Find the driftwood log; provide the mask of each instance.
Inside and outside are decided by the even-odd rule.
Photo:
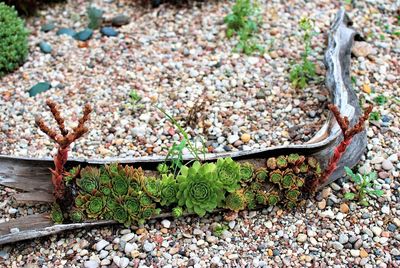
[[[351,88],[350,75],[350,62],[351,50],[356,32],[351,26],[351,22],[344,10],[340,9],[337,14],[329,32],[329,41],[325,56],[325,65],[327,70],[326,79],[326,86],[330,93],[331,102],[339,108],[341,114],[348,117],[352,125],[357,121],[361,113],[361,109],[356,95]],[[17,203],[26,203],[53,202],[52,187],[49,168],[53,166],[52,158],[37,159],[6,156],[0,155],[0,184],[9,187],[21,190],[14,197]],[[295,153],[306,155],[311,155],[318,159],[324,169],[337,145],[342,141],[341,131],[335,119],[330,115],[322,127],[309,142],[299,145],[280,146],[263,149],[217,154],[207,154],[204,161],[211,161],[223,157],[229,156],[237,160],[250,159],[255,162],[264,160],[268,157],[284,154]],[[0,245],[13,242],[40,237],[61,232],[65,230],[116,223],[112,221],[102,221],[54,225],[49,218],[49,214],[44,213],[20,218],[0,224]],[[352,143],[347,149],[337,168],[331,175],[325,184],[329,184],[343,175],[343,166],[353,167],[359,161],[367,145],[366,134],[364,130],[352,139]],[[143,157],[132,159],[71,159],[66,166],[83,165],[96,165],[114,162],[125,163],[141,167],[150,172],[155,169],[156,165],[164,160],[164,157],[154,156],[152,157]],[[160,214],[157,218],[169,217],[171,214]],[[194,156],[188,155],[183,158],[190,161]],[[320,189],[326,185],[319,185]]]

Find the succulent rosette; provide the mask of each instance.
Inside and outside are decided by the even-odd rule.
[[[272,170],[276,169],[277,166],[276,159],[275,157],[270,157],[272,158],[268,158],[267,161],[267,165],[268,169]]]
[[[53,222],[57,224],[61,224],[63,222],[64,218],[63,214],[58,204],[54,204],[52,207],[51,213],[50,215]]]
[[[138,199],[134,197],[127,197],[124,202],[124,206],[131,216],[134,215],[138,215],[140,211],[141,207],[140,203]]]
[[[274,192],[275,193],[269,193],[268,196],[268,204],[272,206],[276,205],[280,200],[280,199],[278,194]]]
[[[162,163],[157,166],[157,171],[161,174],[167,174],[169,172],[169,168],[167,164],[166,163]]]
[[[290,171],[286,171],[282,179],[281,184],[283,188],[290,188],[295,185],[296,181],[296,176]]]
[[[299,190],[292,189],[292,190],[287,191],[286,196],[286,198],[290,200],[291,201],[296,202],[301,193]]]
[[[117,176],[113,178],[111,184],[112,182],[112,192],[114,196],[124,196],[128,193],[129,185],[128,181],[125,177],[121,176]]]
[[[180,207],[176,207],[172,209],[172,215],[174,218],[178,218],[183,216],[183,209]]]
[[[178,176],[179,189],[177,195],[179,202],[179,206],[185,206],[189,212],[194,212],[200,216],[204,216],[208,212],[212,212],[224,198],[224,194],[221,184],[217,178],[216,165],[211,163],[207,163],[202,165],[197,161],[189,168],[183,165]]]
[[[86,167],[81,170],[80,174],[80,178],[77,179],[76,182],[79,187],[82,191],[90,194],[94,192],[94,191],[98,189],[98,179],[100,176],[100,172],[97,168],[93,167]]]
[[[244,195],[241,191],[235,191],[235,192],[228,194],[228,195],[225,199],[225,207],[229,209],[237,212],[241,210],[245,209],[246,205],[246,199]]]
[[[130,224],[129,215],[127,211],[123,207],[118,205],[113,209],[111,210],[113,217],[114,220],[120,223],[122,223],[129,226]]]
[[[240,188],[239,181],[240,183],[240,164],[239,164],[234,161],[229,157],[227,158],[221,158],[217,160],[216,166],[216,170],[218,179],[223,186],[224,189],[230,193],[235,191]]]
[[[76,207],[80,208],[83,207],[86,202],[88,198],[87,196],[80,194],[77,197],[76,195],[75,202]]]
[[[276,159],[277,168],[278,167],[280,169],[286,168],[288,165],[288,160],[287,162],[286,156],[282,155],[280,156]]]
[[[82,210],[77,208],[73,208],[70,212],[69,215],[70,218],[73,222],[78,223],[82,222],[83,221],[85,217],[83,212]]]
[[[262,182],[263,182],[267,181],[268,177],[268,171],[264,168],[260,168],[256,170],[256,177],[257,181]]]
[[[161,183],[161,193],[160,204],[163,206],[168,206],[174,203],[177,203],[177,197],[176,197],[178,190],[178,185],[175,179],[174,179],[173,175],[167,175],[163,174],[162,176]]]
[[[247,162],[240,165],[240,176],[242,181],[245,182],[250,182],[253,177],[254,171],[254,167],[251,163]]]
[[[105,206],[105,199],[99,196],[92,196],[87,202],[85,205],[86,209],[86,213],[89,219],[90,218],[96,218],[102,213]]]
[[[152,205],[153,203],[152,199],[147,195],[145,193],[141,193],[139,196],[139,202],[142,208],[143,207],[147,207]]]
[[[259,191],[256,193],[256,197],[255,197],[258,204],[263,205],[269,204],[268,203],[268,199],[269,195],[265,192],[263,191]]]
[[[161,188],[161,181],[158,179],[154,177],[147,177],[144,181],[144,191],[152,198],[156,201],[158,201],[160,200]]]
[[[275,170],[271,172],[269,178],[270,182],[271,182],[275,184],[280,185],[283,178],[282,172],[279,170]]]

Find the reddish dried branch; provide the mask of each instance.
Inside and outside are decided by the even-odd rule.
[[[343,139],[341,143],[336,147],[330,160],[327,167],[322,175],[318,178],[314,180],[310,186],[310,191],[314,193],[318,186],[326,183],[332,173],[335,171],[340,160],[347,148],[351,143],[352,138],[357,134],[363,131],[365,126],[365,121],[367,121],[370,113],[372,110],[372,106],[368,106],[364,111],[364,114],[360,117],[358,122],[351,128],[349,128],[349,121],[347,117],[342,117],[339,110],[335,105],[329,104],[328,106],[331,111],[335,117],[338,124],[341,129],[343,135]]]
[[[52,181],[54,189],[54,195],[56,198],[56,200],[62,200],[64,196],[65,188],[63,181],[63,176],[65,173],[64,167],[67,161],[68,157],[68,152],[70,144],[84,135],[89,130],[83,125],[90,119],[90,115],[92,108],[87,104],[84,109],[83,116],[79,120],[78,126],[74,128],[72,132],[67,131],[64,124],[65,120],[61,117],[60,112],[54,102],[50,100],[47,100],[47,104],[50,109],[52,114],[56,121],[61,134],[57,134],[56,131],[47,126],[41,118],[36,118],[36,123],[39,128],[53,140],[58,144],[58,149],[57,153],[54,157],[55,168],[51,169],[52,175]]]

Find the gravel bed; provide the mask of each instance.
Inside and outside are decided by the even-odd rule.
[[[325,71],[322,63],[325,35],[335,11],[335,4],[328,4],[322,8],[312,9],[300,2],[289,8],[285,4],[274,2],[262,3],[263,27],[260,42],[267,48],[264,55],[247,56],[232,52],[236,41],[225,39],[225,26],[222,19],[228,13],[233,3],[226,1],[213,1],[179,9],[164,5],[157,9],[148,9],[137,5],[103,1],[92,2],[104,10],[107,21],[120,14],[126,14],[131,18],[130,23],[116,29],[120,34],[116,37],[105,37],[97,30],[90,41],[83,43],[65,35],[59,36],[55,34],[59,27],[70,27],[77,31],[87,26],[86,4],[71,3],[67,5],[58,5],[41,11],[40,16],[30,19],[27,24],[30,31],[30,53],[27,62],[18,70],[0,80],[0,139],[4,141],[0,147],[0,154],[36,157],[50,156],[53,145],[44,134],[38,131],[34,123],[35,116],[40,115],[50,120],[45,104],[45,99],[50,98],[61,104],[66,118],[77,119],[85,102],[91,103],[94,108],[89,134],[74,145],[71,156],[96,158],[117,157],[121,158],[154,155],[165,155],[172,142],[180,139],[176,129],[156,107],[160,107],[178,119],[192,137],[204,137],[208,152],[222,152],[307,142],[326,119],[327,92],[322,82],[312,83],[306,90],[293,90],[287,78],[291,61],[298,59],[303,49],[298,23],[304,8],[310,11],[308,15],[316,19],[316,30],[319,34],[312,40],[316,51],[312,58],[318,63],[318,73],[322,78]],[[40,82],[49,82],[53,87],[48,91],[29,98],[29,88]],[[129,94],[134,89],[143,100],[131,108]],[[38,45],[43,40],[52,46],[52,53],[44,54]],[[57,27],[49,32],[42,32],[40,27],[52,21]]]
[[[10,245],[0,248],[0,264],[6,267],[147,267],[372,267],[400,267],[400,152],[400,89],[399,84],[400,62],[400,39],[393,33],[396,28],[396,13],[399,8],[398,1],[357,1],[350,13],[356,27],[367,42],[357,42],[352,61],[352,73],[355,89],[360,99],[367,103],[374,103],[374,99],[382,93],[388,100],[382,105],[375,105],[374,110],[381,113],[381,120],[371,122],[367,132],[368,148],[358,167],[361,173],[378,172],[378,183],[375,189],[383,189],[385,193],[381,198],[371,199],[370,206],[364,207],[343,198],[344,193],[354,186],[347,178],[340,179],[324,189],[295,212],[285,211],[275,207],[256,212],[250,211],[241,212],[238,218],[227,219],[223,214],[208,215],[204,218],[187,218],[176,220],[168,219],[149,222],[138,229],[125,229],[118,225],[87,230],[79,230]],[[301,1],[294,1],[285,5],[269,0],[264,11],[285,22],[286,34],[294,32],[289,28],[295,29],[295,18],[301,15],[309,15],[321,23],[321,29],[327,26],[337,7],[328,1],[312,1],[306,4]],[[9,214],[11,208],[20,209],[10,201],[15,191],[3,187],[0,192],[3,196],[0,213],[3,219],[15,217]],[[16,95],[25,96],[20,109],[27,109],[26,99],[32,104],[43,103],[45,94],[61,100],[62,96],[55,96],[56,92],[46,93],[33,99],[26,97],[26,87],[21,87]],[[177,14],[177,21],[182,11],[163,6],[146,14]],[[87,92],[88,88],[76,89],[65,87],[72,101],[65,99],[65,106],[73,105],[72,96],[80,91]],[[280,72],[272,73],[267,75],[272,81],[287,84]],[[217,6],[223,10],[228,6],[226,2],[202,5],[207,10]],[[142,16],[135,12],[138,17],[132,25],[124,26],[121,31],[140,24]],[[142,80],[143,91],[152,94],[148,84],[150,80]],[[112,108],[105,105],[100,109],[108,109],[108,118],[115,118]],[[292,45],[289,41],[275,39],[290,50]],[[41,152],[47,151],[48,142],[44,138]],[[82,144],[75,145],[75,155],[79,155]],[[239,112],[244,112],[248,102],[241,99],[243,105]],[[283,91],[274,95],[266,95],[283,99]],[[107,148],[111,155],[117,148],[113,145]],[[200,10],[195,7],[187,11],[200,14]],[[2,150],[13,150],[11,144],[7,144]],[[214,42],[221,42],[221,47],[234,45],[221,41]],[[257,91],[248,87],[245,95]],[[149,27],[155,22],[146,17]],[[267,36],[271,31],[269,27],[263,31]],[[170,127],[167,122],[162,121],[166,130]],[[29,81],[19,80],[13,83],[29,83]],[[152,111],[151,118],[158,115],[156,111]],[[252,135],[252,141],[262,144]],[[202,19],[208,18],[209,13],[204,13]],[[97,107],[96,117],[102,116]],[[166,98],[162,92],[157,99]],[[170,107],[171,114],[180,115],[178,111],[173,112]],[[248,62],[242,56],[238,61]],[[262,122],[250,121],[261,126]],[[165,27],[174,27],[172,22]],[[208,115],[218,106],[213,106]],[[265,21],[274,19],[271,15]],[[77,113],[70,108],[69,113]],[[316,87],[309,91],[315,93]],[[113,92],[114,98],[119,92]],[[6,77],[2,82],[12,78]]]

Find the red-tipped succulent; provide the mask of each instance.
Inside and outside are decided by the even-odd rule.
[[[342,132],[343,138],[340,144],[336,147],[330,160],[327,167],[321,176],[314,180],[312,182],[309,188],[311,192],[315,192],[318,186],[323,185],[328,180],[330,176],[336,169],[338,163],[345,152],[347,148],[351,143],[353,137],[364,130],[365,123],[368,119],[373,107],[369,106],[364,110],[364,114],[360,117],[358,122],[354,126],[350,128],[348,117],[342,117],[338,108],[334,104],[329,104],[328,107],[333,114]]]
[[[88,130],[85,124],[89,119],[89,114],[91,113],[92,109],[90,105],[86,104],[84,108],[83,115],[79,120],[78,125],[69,132],[65,127],[64,120],[61,116],[59,110],[54,102],[50,100],[47,100],[46,103],[50,110],[53,116],[57,123],[60,133],[57,133],[57,131],[47,126],[42,118],[36,118],[36,123],[39,128],[53,140],[58,144],[58,149],[57,153],[54,157],[55,169],[50,169],[52,173],[52,182],[54,189],[54,195],[57,200],[62,200],[64,197],[65,186],[63,181],[63,177],[65,173],[64,166],[67,163],[69,146],[75,141],[84,135]]]

